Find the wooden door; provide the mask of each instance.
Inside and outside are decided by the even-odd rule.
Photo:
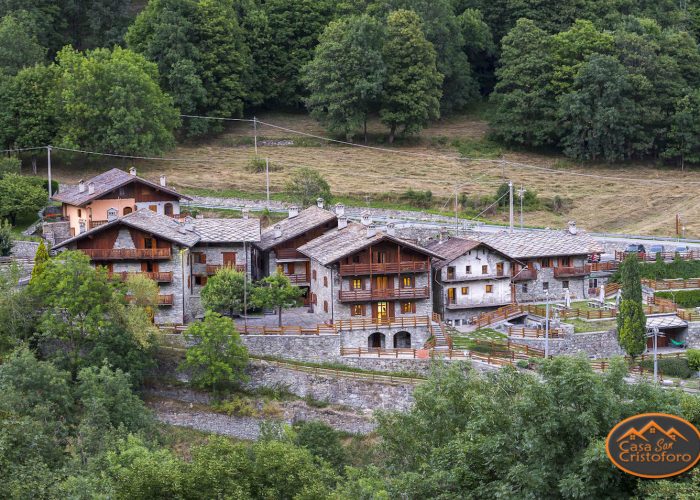
[[[448,288],[447,291],[448,304],[452,304],[455,303],[456,297],[456,288]]]
[[[223,260],[223,265],[224,267],[228,267],[235,268],[236,262],[236,252],[222,252]]]
[[[376,276],[375,279],[375,284],[374,289],[379,290],[385,290],[389,288],[388,277],[386,276]]]
[[[502,276],[504,272],[504,264],[501,262],[500,262],[496,264],[496,271],[498,276]]]
[[[389,306],[388,302],[381,301],[383,302],[377,302],[372,305],[372,316],[376,321],[381,322],[386,322],[389,318]]]

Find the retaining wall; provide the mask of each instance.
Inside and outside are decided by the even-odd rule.
[[[601,358],[607,358],[620,355],[625,355],[623,349],[619,346],[615,330],[608,331],[570,334],[568,334],[560,338],[549,338],[549,349],[550,355],[572,355],[583,353],[590,357]],[[512,341],[540,349],[544,349],[545,339],[512,337]]]
[[[322,362],[334,361],[339,358],[341,342],[339,335],[241,335],[242,341],[252,355],[265,356],[271,356],[301,361]]]

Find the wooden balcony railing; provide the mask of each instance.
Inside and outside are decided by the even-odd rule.
[[[279,249],[275,250],[276,260],[292,259],[308,259],[308,257],[301,253],[297,249],[291,248],[286,248],[284,249]]]
[[[285,274],[286,277],[289,278],[290,282],[293,284],[309,283],[310,281],[309,276],[305,273],[300,273],[296,274],[290,274],[292,275]]]
[[[676,252],[672,251],[651,253],[638,253],[638,260],[645,262],[654,262],[659,254],[663,261],[673,260],[677,258],[683,260],[700,260],[700,250],[696,249],[693,249],[685,252]],[[626,252],[616,251],[615,254],[615,260],[622,262],[624,260],[627,254]]]
[[[385,319],[369,318],[342,320],[336,321],[335,325],[338,331],[361,330],[372,330],[383,327],[394,328],[392,327],[401,328],[427,326],[430,324],[430,318],[427,316],[406,316],[408,317],[389,318]]]
[[[574,266],[570,267],[557,267],[553,268],[553,273],[555,278],[573,277],[584,276],[590,273],[590,269],[585,266]]]
[[[607,261],[609,262],[589,263],[585,265],[588,271],[591,272],[609,271],[613,271],[619,268],[619,262],[615,261]]]
[[[245,272],[245,265],[235,265],[228,264],[224,265],[220,264],[206,264],[205,270],[208,275],[213,275],[217,273],[220,269],[224,267],[230,268],[234,268],[238,272]]]
[[[171,247],[166,248],[144,249],[79,249],[93,260],[117,260],[140,259],[169,259],[171,256]]]
[[[531,268],[514,272],[513,281],[522,281],[537,280],[537,269]]]
[[[172,282],[173,274],[172,272],[109,272],[108,276],[113,279],[118,279],[122,281],[126,281],[129,277],[134,276],[144,276],[157,282]]]
[[[506,297],[485,297],[477,299],[468,299],[462,298],[458,300],[454,299],[448,299],[446,306],[450,310],[471,308],[476,307],[500,306],[512,303],[511,296]]]
[[[340,290],[340,301],[358,301],[379,300],[402,299],[423,299],[429,297],[429,291],[428,287],[423,287],[419,288],[393,288],[366,290]]]
[[[340,276],[375,274],[404,273],[421,272],[425,272],[429,271],[430,267],[429,261],[405,261],[401,262],[378,263],[346,264],[340,264]]]
[[[108,221],[106,220],[90,220],[89,223],[89,229],[93,229],[100,226],[108,223]]]
[[[174,294],[161,294],[163,295],[158,295],[158,304],[161,305],[173,305],[174,298]]]

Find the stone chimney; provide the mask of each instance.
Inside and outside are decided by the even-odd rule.
[[[324,207],[324,200],[322,197],[318,197],[316,201],[317,207],[323,209]]]
[[[348,220],[347,217],[342,216],[337,218],[339,219],[337,220],[338,224],[338,229],[342,229],[346,228],[348,224]]]
[[[568,232],[573,235],[575,235],[577,234],[577,230],[576,223],[575,221],[569,221],[568,224]]]
[[[442,241],[447,241],[449,238],[449,234],[447,228],[443,226],[443,227],[440,228],[439,235],[439,240]]]
[[[345,208],[344,204],[341,203],[337,203],[335,206],[335,212],[338,218],[344,216],[345,212]]]
[[[242,218],[245,220],[249,220],[250,210],[248,207],[244,207],[242,210]]]
[[[90,194],[94,194],[95,190],[95,186],[93,182],[90,182],[88,185],[88,193]]]
[[[386,227],[386,231],[389,236],[396,236],[395,225],[393,222],[389,222]]]
[[[135,167],[130,167],[129,171],[130,175],[135,176],[136,176],[137,171]]]
[[[289,218],[293,218],[299,215],[299,208],[296,206],[290,206],[289,209]]]
[[[166,187],[166,177],[165,175],[161,175],[160,178],[160,186],[165,187]]]
[[[362,213],[361,218],[361,223],[366,226],[368,226],[372,224],[372,220],[370,212],[366,211]]]
[[[367,238],[371,238],[377,235],[377,229],[376,225],[372,224],[368,225],[367,226]]]
[[[113,208],[108,209],[107,212],[107,221],[110,222],[117,219],[118,217],[118,213],[117,209],[112,207]]]
[[[280,238],[282,235],[282,228],[280,224],[276,224],[274,227],[274,237],[276,238]]]
[[[81,179],[78,184],[78,189],[80,193],[86,192],[85,191],[85,185],[83,180]]]

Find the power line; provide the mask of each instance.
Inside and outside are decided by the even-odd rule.
[[[27,151],[43,149],[47,149],[48,146],[35,146],[37,147],[16,148],[1,150],[0,151],[2,153],[3,153],[10,152],[8,153],[16,152]]]
[[[203,119],[221,121],[227,121],[248,122],[254,122],[254,119],[235,118],[213,117],[195,115],[191,115],[181,114],[180,117],[189,118]]]
[[[138,156],[99,152],[77,149],[53,146],[53,149],[58,150],[92,155],[112,157],[131,159],[163,161],[192,162],[204,162],[217,163],[218,160],[191,158],[179,158],[157,157]]]

